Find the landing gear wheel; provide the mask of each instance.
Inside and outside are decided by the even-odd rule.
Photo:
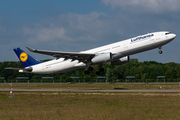
[[[93,67],[89,67],[88,70],[89,71],[93,71]]]
[[[100,70],[98,71],[104,72],[104,68],[100,68]]]
[[[162,54],[162,51],[159,51],[159,54]]]
[[[84,74],[88,75],[89,73],[89,71],[84,71]]]
[[[100,75],[100,71],[98,71],[97,70],[96,75]]]
[[[162,46],[160,46],[159,49],[159,54],[162,54],[162,50],[161,52]]]

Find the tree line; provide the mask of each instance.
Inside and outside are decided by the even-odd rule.
[[[129,63],[121,65],[118,65],[114,66],[109,63],[104,64],[102,67],[104,68],[104,72],[101,72],[99,76],[106,76],[108,82],[125,82],[126,78],[126,76],[135,76],[137,82],[147,82],[145,81],[152,82],[156,82],[156,77],[159,76],[165,76],[167,82],[175,82],[179,81],[180,69],[180,64],[172,62],[168,63],[159,63],[155,61],[150,61],[138,62],[138,59],[131,59]],[[31,83],[32,82],[39,82],[41,81],[41,77],[54,77],[55,82],[79,82],[79,80],[70,78],[71,77],[80,77],[81,82],[95,82],[97,76],[95,72],[99,70],[99,66],[95,66],[93,71],[88,75],[84,75],[84,70],[87,70],[87,68],[83,69],[76,70],[65,73],[55,74],[51,74],[47,75],[41,74],[21,73],[15,70],[5,70],[4,68],[8,67],[12,67],[23,68],[22,64],[19,62],[10,61],[6,61],[4,62],[0,62],[0,77],[5,77],[6,80],[10,82],[14,81],[17,77],[29,77]],[[100,80],[98,81],[102,82],[105,80]]]

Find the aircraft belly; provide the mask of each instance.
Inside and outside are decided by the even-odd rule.
[[[55,66],[54,67],[53,72],[56,73],[62,73],[74,70],[86,67],[87,66],[83,65],[75,66],[79,63],[78,62],[77,60],[72,62],[71,61],[71,60],[67,61],[62,62],[64,63],[58,64]]]
[[[64,62],[55,61],[54,63],[48,64],[50,63],[38,65],[37,66],[33,66],[33,70],[32,73],[45,74],[49,74],[59,71],[63,71],[63,70],[74,66],[74,64],[78,63],[76,62],[70,62],[70,60],[66,60],[68,61],[62,61]]]

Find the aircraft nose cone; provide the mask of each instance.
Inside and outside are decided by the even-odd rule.
[[[173,40],[174,39],[176,38],[176,34],[172,34],[171,36]]]

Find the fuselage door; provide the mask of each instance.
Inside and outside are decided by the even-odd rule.
[[[128,41],[125,41],[123,42],[124,46],[124,50],[127,50],[128,49],[127,42]]]
[[[158,42],[160,40],[161,34],[156,34],[155,41],[156,42]]]

